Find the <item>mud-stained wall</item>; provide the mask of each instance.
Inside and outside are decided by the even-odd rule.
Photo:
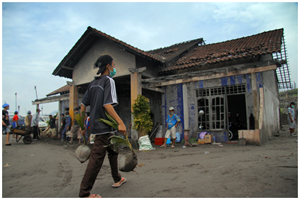
[[[269,72],[264,72],[262,73],[263,79],[263,83],[264,87],[263,92],[264,110],[264,114],[262,124],[262,128],[261,132],[262,136],[262,143],[266,142],[279,132],[280,128],[280,121],[279,106],[279,102],[277,86],[275,71],[267,71]],[[273,84],[269,84],[272,83],[273,81]]]
[[[73,73],[73,80],[77,86],[78,85],[88,83],[92,81],[96,75],[98,68],[94,70],[94,64],[98,57],[102,55],[108,54],[112,56],[114,60],[116,66],[117,74],[114,76],[117,77],[127,75],[131,74],[130,73],[127,68],[135,68],[136,64],[134,55],[125,51],[121,48],[115,45],[113,45],[109,42],[105,40],[101,40],[99,39],[89,50],[82,58],[75,67]]]

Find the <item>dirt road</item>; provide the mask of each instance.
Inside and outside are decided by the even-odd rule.
[[[120,173],[128,179],[127,183],[116,189],[111,187],[113,183],[107,157],[98,176],[92,192],[107,197],[184,197],[298,197],[298,137],[290,137],[282,131],[280,137],[276,137],[263,146],[240,146],[236,144],[210,145],[201,145],[184,149],[180,143],[173,150],[169,147],[164,149],[154,145],[155,150],[147,152],[137,152],[140,166],[136,168],[136,172]],[[78,197],[80,183],[87,163],[81,164],[73,155],[78,145],[74,144],[70,146],[58,141],[45,139],[26,145],[21,141],[17,143],[13,140],[11,146],[4,146],[5,136],[2,136],[2,167],[3,177],[2,182],[3,190],[2,197],[55,197]]]

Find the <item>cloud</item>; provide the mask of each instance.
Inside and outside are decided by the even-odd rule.
[[[143,50],[149,50],[159,48],[194,39],[203,38],[207,44],[243,37],[279,28],[284,28],[285,39],[291,72],[292,80],[297,82],[298,60],[298,3],[272,2],[250,2],[246,3],[234,2],[227,3],[217,2],[210,3],[206,2],[195,2],[191,3],[175,2],[168,3],[158,2],[133,2],[127,3],[113,2],[77,3],[73,2],[67,3],[36,3],[2,2],[2,102],[6,101],[14,104],[16,91],[18,95],[18,101],[22,107],[35,108],[30,102],[35,99],[34,85],[37,86],[39,99],[49,93],[65,85],[67,79],[51,75],[53,71],[86,30],[89,25],[124,42]],[[54,104],[44,104],[44,111],[49,113],[58,107]]]

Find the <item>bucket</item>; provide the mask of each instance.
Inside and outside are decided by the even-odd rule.
[[[176,142],[180,142],[181,141],[180,134],[179,132],[176,132]]]
[[[157,145],[163,145],[164,141],[164,138],[155,138],[154,140],[154,144]]]

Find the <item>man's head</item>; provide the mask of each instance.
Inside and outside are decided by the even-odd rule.
[[[76,107],[74,110],[75,113],[78,113],[79,111],[78,107],[77,109]]]
[[[18,111],[15,111],[14,114],[17,115],[18,113]]]
[[[173,115],[174,113],[174,107],[171,106],[169,109],[170,115]]]
[[[39,113],[40,111],[40,109],[36,109],[36,112]]]
[[[52,117],[52,115],[49,115],[50,120]]]
[[[9,104],[5,103],[5,105],[4,103],[2,107],[6,110],[9,110]]]
[[[97,75],[101,73],[102,74],[106,74],[112,77],[113,76],[115,75],[116,71],[114,65],[115,65],[112,57],[108,55],[101,55],[97,60],[94,65],[95,68],[99,68]]]
[[[67,117],[69,115],[69,111],[67,111],[65,113]]]
[[[61,117],[64,117],[64,114],[62,112]]]
[[[290,107],[294,108],[295,107],[295,103],[293,102],[291,102],[290,105]]]
[[[28,111],[27,114],[30,115],[31,115],[31,111]]]

